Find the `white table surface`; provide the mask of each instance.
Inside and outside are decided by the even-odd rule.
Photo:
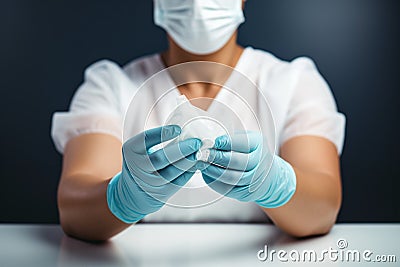
[[[374,254],[367,254],[372,261],[378,255],[392,255],[396,256],[396,262],[387,263],[365,262],[362,258],[357,262],[346,260],[346,256],[341,260],[331,261],[325,253],[325,260],[318,265],[327,266],[400,266],[400,224],[337,224],[329,235],[298,240],[290,237],[272,225],[250,224],[139,224],[132,227],[103,244],[92,244],[84,242],[65,236],[59,225],[24,225],[0,224],[0,267],[27,266],[31,267],[62,266],[196,266],[309,266],[315,264],[305,260],[301,264],[295,263],[289,259],[289,253],[294,250],[298,251],[300,255],[306,250],[314,250],[320,258],[324,250],[333,249],[344,255],[350,250],[356,250],[360,252],[361,258],[365,250],[370,250]],[[282,263],[275,254],[272,262],[270,257],[264,261],[258,260],[257,253],[267,245],[269,255],[272,250],[283,250],[287,252],[288,263]],[[345,239],[339,244],[348,246],[340,250],[337,244],[339,239]],[[282,255],[283,261],[286,256]]]

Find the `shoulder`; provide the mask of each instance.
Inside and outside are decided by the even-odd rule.
[[[254,57],[257,58],[261,65],[259,68],[260,72],[260,79],[267,88],[264,89],[275,92],[279,92],[279,96],[287,99],[291,106],[295,103],[302,104],[302,106],[306,102],[314,102],[318,101],[327,103],[328,101],[332,107],[334,106],[334,102],[331,90],[328,83],[318,69],[314,60],[306,56],[300,56],[290,60],[284,60],[268,52],[260,50],[253,50]]]
[[[285,60],[269,52],[258,49],[247,48],[246,67],[245,73],[258,85],[265,95],[274,96],[278,97],[280,99],[285,99],[289,100],[292,96],[299,84],[306,80],[321,83],[323,77],[320,75],[314,62],[311,58],[303,56],[295,58],[291,60]]]
[[[133,83],[140,85],[141,84],[150,77],[156,73],[162,70],[164,67],[160,59],[159,54],[153,54],[149,55],[143,56],[133,60],[126,64],[123,68],[123,70]]]
[[[267,68],[272,74],[274,73],[278,74],[284,72],[290,71],[299,72],[307,70],[316,70],[316,65],[314,61],[310,58],[306,56],[300,56],[295,58],[291,60],[286,60],[279,57],[267,51],[259,49],[255,49],[250,47],[246,49],[249,51],[250,57],[254,60],[252,61],[257,63],[263,70]]]
[[[94,109],[104,109],[113,106],[117,110],[119,98],[125,88],[131,87],[129,80],[122,68],[116,63],[108,59],[104,59],[96,62],[87,67],[84,72],[84,80],[75,93],[71,102],[70,110],[75,111],[79,110],[86,111]]]
[[[107,59],[102,59],[92,64],[85,69],[84,74],[84,81],[76,93],[85,92],[92,92],[90,93],[100,92],[104,93],[109,92],[109,93],[118,91],[120,88],[124,88],[129,83],[129,79],[123,69],[117,63]]]
[[[96,62],[92,64],[86,68],[84,74],[86,79],[91,79],[95,78],[99,79],[103,79],[109,83],[118,83],[127,78],[132,81],[135,81],[135,79],[142,79],[158,70],[160,64],[157,64],[158,54],[154,54],[137,58],[131,61],[127,65],[121,66],[117,63],[111,60],[107,59],[103,59]]]
[[[125,101],[130,98],[137,88],[154,73],[158,71],[157,55],[150,55],[148,56],[144,56],[131,61],[124,66],[121,66],[117,63],[108,59],[103,59],[96,62],[87,67],[84,72],[84,81],[76,93],[74,99],[91,98],[96,95],[100,98],[118,102]],[[116,104],[121,105],[121,103],[117,103]]]

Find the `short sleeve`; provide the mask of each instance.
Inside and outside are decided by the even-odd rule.
[[[92,65],[86,69],[84,76],[84,81],[73,96],[68,112],[55,112],[52,119],[52,124],[51,135],[57,150],[61,153],[63,153],[66,143],[71,139],[82,134],[91,133],[103,133],[112,135],[121,140],[122,138],[122,129],[124,109],[121,105],[122,90],[130,86],[128,78],[120,67],[114,63],[106,60],[102,60]]]
[[[307,58],[298,58],[290,64],[297,74],[297,81],[294,85],[290,100],[288,109],[282,131],[280,135],[280,145],[292,138],[297,136],[308,135],[323,137],[331,141],[337,148],[338,154],[342,154],[345,132],[345,116],[338,112],[335,100],[329,86],[317,69],[313,61]]]

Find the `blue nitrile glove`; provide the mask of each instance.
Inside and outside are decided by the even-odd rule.
[[[165,147],[154,152],[149,152],[150,148],[161,143],[172,139],[181,134],[181,128],[176,125],[168,125],[168,126],[151,129],[134,136],[123,144],[123,162],[122,171],[113,178],[110,182],[107,189],[107,197],[108,207],[115,216],[125,223],[133,223],[138,221],[148,214],[152,213],[160,209],[172,195],[174,195],[181,187],[185,185],[194,174],[196,161],[195,154],[199,149],[201,145],[201,140],[192,138],[179,142],[169,144]]]
[[[208,158],[208,162],[213,163],[207,166],[203,162],[197,165],[202,171],[203,178],[208,185],[217,192],[231,198],[246,202],[255,202],[261,206],[267,208],[274,208],[279,207],[287,203],[293,195],[296,189],[296,178],[295,173],[291,165],[278,156],[270,153],[265,141],[260,133],[255,132],[245,131],[246,132],[237,133],[230,137],[226,135],[216,138],[215,142],[214,149],[210,149],[210,154]]]

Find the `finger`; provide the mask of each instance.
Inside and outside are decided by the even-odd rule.
[[[191,178],[194,174],[194,172],[184,172],[184,173],[180,175],[180,176],[170,182],[175,186],[178,186],[179,188],[184,186]]]
[[[124,143],[124,149],[128,149],[136,153],[143,154],[147,154],[148,149],[156,145],[161,143],[172,139],[178,136],[181,132],[181,128],[177,125],[169,125],[147,130],[134,136]]]
[[[153,172],[150,173],[142,170],[141,168],[137,167],[133,170],[127,164],[122,164],[125,169],[127,168],[136,182],[143,190],[147,190],[149,188],[155,187],[155,188],[166,185],[170,183],[181,175],[186,172],[190,172],[194,173],[197,169],[196,170],[195,166],[197,162],[195,158],[195,154],[191,154],[191,155],[176,162],[172,165],[170,165],[163,169],[159,171]]]
[[[196,170],[197,169],[193,168],[196,164],[197,162],[195,158],[195,154],[192,154],[187,157],[180,160],[158,171],[159,175],[164,178],[165,182],[170,182],[174,180],[184,173],[187,172],[195,172]]]
[[[201,141],[196,138],[191,138],[180,142],[172,144],[170,144],[164,148],[156,151],[148,156],[150,163],[142,167],[141,168],[146,170],[150,172],[151,171],[158,170],[162,169],[175,162],[186,157],[187,156],[196,152],[200,149],[201,145]]]
[[[250,153],[243,153],[231,151],[225,151],[213,149],[209,149],[210,153],[207,162],[221,166],[230,169],[241,171],[248,171],[254,169],[260,161],[260,154],[258,150],[256,150]]]
[[[258,132],[250,131],[243,132],[237,133],[231,136],[225,135],[220,136],[216,138],[214,148],[221,150],[229,151],[233,151],[245,153],[248,153],[253,151],[262,144],[262,136]]]
[[[139,181],[135,180],[135,181],[141,189],[143,191],[148,195],[155,199],[164,203],[173,195],[187,183],[191,178],[194,174],[193,172],[184,172],[184,173],[177,177],[177,178],[166,184],[154,186],[155,185],[148,184],[139,179]]]
[[[203,178],[203,179],[209,187],[220,194],[228,197],[232,197],[232,194],[229,193],[235,188],[235,186],[230,184],[226,184],[215,179],[203,173],[202,172]]]
[[[209,165],[209,166],[202,170],[201,172],[206,175],[214,179],[229,185],[249,185],[251,182],[252,178],[254,175],[254,171],[245,172],[241,171],[234,170],[228,169],[214,165]]]
[[[229,184],[226,184],[218,180],[213,179],[213,178],[206,175],[203,175],[203,179],[207,184],[207,185],[215,191],[227,197],[233,198],[242,201],[250,201],[252,200],[248,185],[239,186],[241,185],[234,186]]]
[[[194,174],[193,172],[185,172],[179,176],[175,179],[171,181],[166,184],[159,186],[146,185],[140,188],[144,191],[153,198],[163,202],[164,203],[173,195],[187,183],[191,178]]]

